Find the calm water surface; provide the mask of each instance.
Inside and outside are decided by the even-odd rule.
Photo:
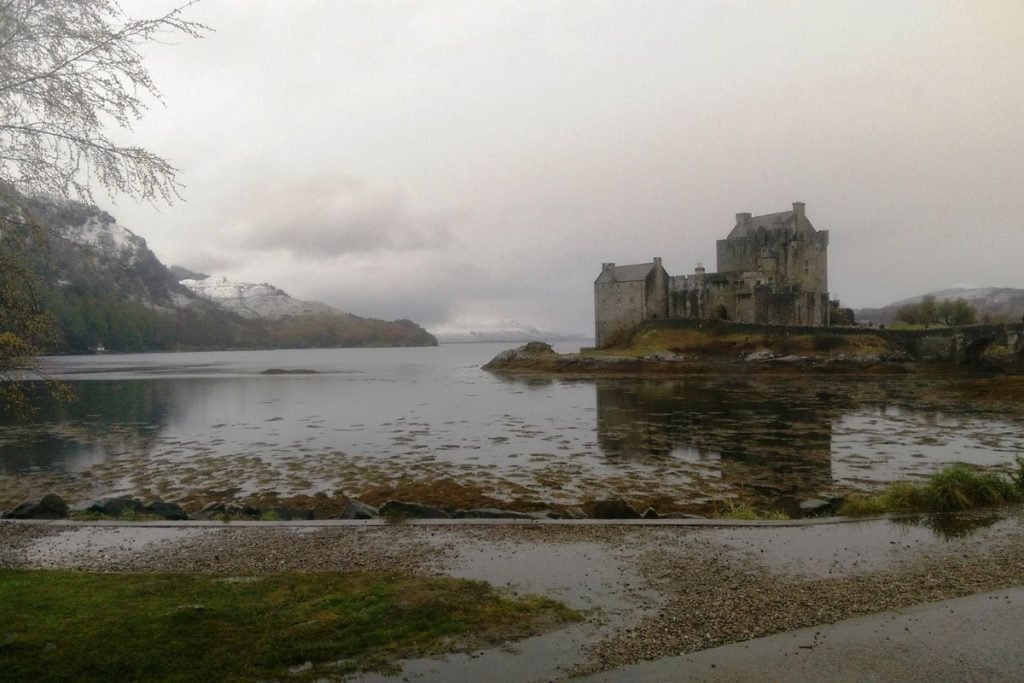
[[[259,492],[306,493],[341,490],[354,496],[367,487],[401,479],[452,479],[504,497],[569,503],[607,495],[698,502],[737,496],[762,501],[823,495],[923,474],[955,460],[1002,468],[1024,449],[1024,425],[1017,415],[973,407],[943,393],[936,380],[901,378],[862,380],[822,377],[697,377],[668,380],[507,380],[480,370],[480,365],[511,344],[452,344],[437,348],[316,350],[84,356],[47,359],[48,371],[72,384],[80,400],[67,406],[40,399],[40,412],[31,424],[0,422],[0,503],[45,489],[64,490],[80,499],[121,492],[180,498],[196,488],[242,495]],[[263,374],[266,370],[313,371],[308,374]]]

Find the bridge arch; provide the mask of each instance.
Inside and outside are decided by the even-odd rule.
[[[997,341],[995,336],[985,336],[973,339],[966,343],[961,352],[959,360],[963,364],[973,365],[979,362],[985,352],[991,344]]]

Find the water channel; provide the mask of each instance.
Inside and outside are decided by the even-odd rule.
[[[181,501],[195,496],[239,498],[268,491],[283,495],[343,492],[350,496],[396,481],[453,481],[503,501],[568,504],[616,496],[663,511],[703,513],[734,499],[764,507],[876,487],[887,482],[924,475],[954,461],[1007,469],[1024,449],[1024,420],[1012,408],[971,404],[949,388],[955,380],[909,376],[870,378],[818,376],[697,376],[660,380],[504,379],[480,370],[480,365],[511,344],[450,344],[438,348],[313,350],[83,356],[46,359],[48,372],[72,385],[78,400],[62,405],[39,395],[37,415],[26,423],[0,417],[0,509],[53,490],[81,503],[116,492]]]

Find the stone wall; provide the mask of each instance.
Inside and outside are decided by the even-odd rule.
[[[663,319],[669,317],[669,276],[661,265],[661,258],[655,258],[655,267],[646,280],[647,289],[645,319]]]
[[[662,266],[660,258],[655,258],[651,268],[644,279],[615,280],[609,277],[600,277],[594,284],[595,300],[595,337],[599,347],[622,332],[630,330],[644,320],[664,319],[670,316],[669,276]],[[603,274],[612,275],[616,272],[614,264],[606,264]]]
[[[717,241],[717,273],[729,273],[756,272],[765,285],[771,282],[779,286],[798,287],[806,291],[824,292],[828,290],[827,279],[827,249],[829,242],[829,231],[815,231],[811,227],[807,232],[759,229],[749,236],[727,238]]]
[[[644,281],[595,283],[595,338],[599,347],[623,331],[634,328],[643,321],[646,308],[646,287]]]
[[[737,322],[761,324],[805,325],[829,325],[830,304],[827,293],[800,291],[795,288],[778,289],[759,272],[717,273],[669,277],[669,301],[668,318],[722,319]]]

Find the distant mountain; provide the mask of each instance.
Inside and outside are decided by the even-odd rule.
[[[554,342],[587,339],[586,335],[569,335],[541,329],[534,326],[516,321],[505,320],[505,321],[471,323],[467,322],[460,322],[432,328],[431,331],[438,340],[443,343],[488,342],[514,342],[537,341]]]
[[[265,283],[257,284],[233,282],[224,277],[207,276],[201,279],[182,279],[180,283],[200,297],[213,302],[246,318],[277,320],[290,316],[313,315],[331,315],[351,317],[349,314],[319,302],[294,299],[282,290]]]
[[[109,213],[85,203],[42,197],[26,197],[5,186],[0,190],[0,212],[15,222],[40,226],[49,248],[44,255],[25,248],[22,258],[37,271],[41,284],[40,297],[57,321],[59,334],[51,350],[55,352],[81,352],[101,346],[112,351],[243,348],[437,345],[436,338],[408,319],[389,322],[355,316],[316,302],[301,302],[269,285],[243,285],[175,266],[173,271],[161,263],[141,238],[119,224]],[[178,281],[183,275],[189,287]]]
[[[932,296],[940,301],[961,298],[970,302],[977,309],[980,319],[1019,322],[1024,314],[1024,289],[991,287],[977,288],[956,287],[937,291],[898,301],[881,308],[865,308],[855,310],[856,322],[888,323],[893,321],[897,310],[902,306],[919,302],[926,296]]]

